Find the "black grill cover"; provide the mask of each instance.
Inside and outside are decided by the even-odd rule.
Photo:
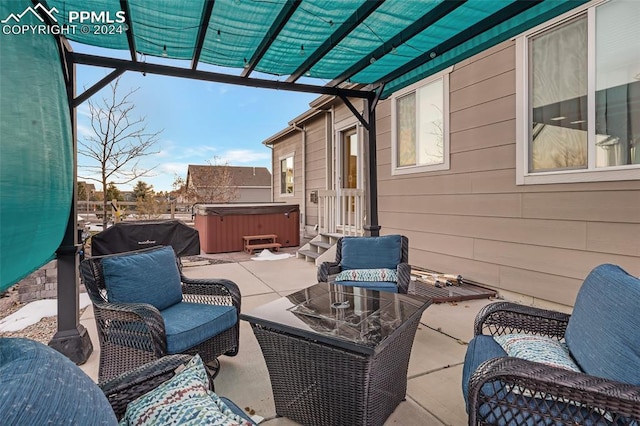
[[[178,257],[200,254],[199,234],[197,230],[178,220],[159,221],[119,222],[107,229],[92,236],[91,241],[91,255],[96,256],[125,252],[160,245],[171,245]]]

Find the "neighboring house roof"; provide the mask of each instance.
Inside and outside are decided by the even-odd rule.
[[[188,180],[196,187],[202,187],[207,186],[207,181],[206,177],[210,175],[211,168],[220,168],[227,167],[232,177],[234,185],[240,188],[245,187],[271,187],[271,174],[266,167],[223,166],[207,165],[188,165]]]

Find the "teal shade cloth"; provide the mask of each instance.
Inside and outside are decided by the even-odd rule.
[[[74,179],[70,113],[58,49],[53,36],[44,34],[2,34],[0,36],[0,292],[5,290],[33,271],[52,259],[63,238],[70,212]],[[33,3],[29,1],[0,2],[0,18],[4,18],[17,9],[23,10]],[[32,13],[21,17],[21,24],[41,24]]]
[[[288,0],[216,0],[209,12],[205,0],[178,0],[154,2],[142,0],[128,0],[128,10],[122,10],[121,0],[49,0],[47,4],[53,11],[58,24],[75,28],[66,36],[71,40],[84,44],[119,50],[130,50],[126,29],[130,25],[135,52],[150,56],[184,60],[187,67],[196,56],[199,62],[235,70],[228,74],[235,74],[249,65],[259,72],[276,76],[298,75],[328,81],[341,78],[357,84],[386,84],[381,96],[385,97],[396,91],[582,4],[588,0],[543,0],[539,2],[471,0],[458,2],[439,0],[387,0],[372,8],[372,0],[303,0],[298,4]],[[77,11],[95,12],[102,20],[87,20],[81,23],[77,18]],[[355,74],[345,77],[345,73],[358,64],[362,65]],[[420,66],[406,66],[417,60]],[[83,24],[88,25],[85,31],[81,31]],[[127,26],[121,26],[125,16]]]

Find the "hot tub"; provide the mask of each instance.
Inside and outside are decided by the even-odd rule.
[[[206,253],[241,252],[244,248],[243,236],[273,234],[277,235],[277,241],[283,247],[294,247],[299,245],[300,239],[300,232],[299,205],[295,204],[269,203],[258,203],[254,204],[199,204],[194,207],[195,221],[195,226],[199,233],[201,250]]]

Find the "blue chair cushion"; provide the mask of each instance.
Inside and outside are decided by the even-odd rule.
[[[369,290],[385,291],[395,293],[399,292],[396,283],[383,281],[369,281],[371,282],[363,281],[341,281],[335,283],[346,286],[352,286],[365,288]]]
[[[640,386],[640,316],[638,312],[638,301],[640,301],[640,279],[632,276],[616,265],[606,264],[594,268],[585,280],[578,293],[574,309],[569,321],[565,336],[571,354],[583,371],[589,374]]]
[[[220,306],[186,302],[180,302],[160,312],[165,324],[167,344],[167,353],[172,354],[177,354],[185,351],[209,339],[234,326],[237,322],[237,312],[233,306]]]
[[[495,341],[493,337],[484,335],[479,335],[470,340],[466,353],[463,368],[462,386],[465,403],[465,407],[468,407],[468,386],[470,377],[482,363],[492,358],[508,356],[507,355],[506,351]]]
[[[0,413],[2,413],[2,425],[43,425],[47,424],[60,425],[117,425],[117,419],[106,397],[99,387],[77,366],[62,354],[47,346],[32,340],[20,338],[0,338]]]
[[[378,237],[343,237],[341,244],[341,259],[340,264],[342,269],[364,269],[383,268],[396,269],[401,260],[402,250],[402,239],[401,235],[389,235]]]
[[[527,407],[535,407],[555,419],[562,419],[563,424],[582,421],[585,426],[594,426],[603,424],[601,413],[591,412],[581,407],[556,401],[550,401],[547,405],[539,399],[514,391],[509,392],[507,388],[500,380],[493,382],[488,382],[483,385],[481,392],[488,396],[495,396],[495,400],[489,403],[482,404],[478,409],[478,418],[490,424],[511,424],[533,426],[548,424],[548,419],[521,409]],[[462,388],[465,401],[465,407],[468,412],[468,388],[469,380],[477,368],[484,362],[492,358],[508,356],[506,352],[492,336],[478,335],[469,343],[466,354],[463,369]]]
[[[113,303],[149,303],[161,311],[177,303],[181,302],[182,298],[181,279],[173,250],[169,245],[158,249],[136,253],[106,257],[102,261],[103,271],[108,300]]]

